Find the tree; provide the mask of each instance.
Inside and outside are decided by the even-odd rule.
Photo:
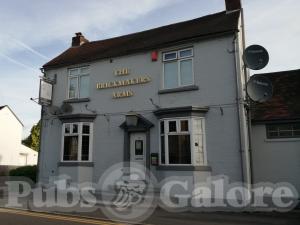
[[[28,147],[36,151],[39,151],[39,149],[40,135],[41,121],[38,122],[38,123],[31,128],[31,131],[29,136],[23,140],[22,139],[22,144],[23,144]]]

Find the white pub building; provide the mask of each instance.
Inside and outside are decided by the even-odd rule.
[[[97,182],[106,169],[118,162],[136,162],[148,168],[159,181],[170,176],[184,177],[188,176],[191,185],[208,177],[221,174],[228,176],[231,181],[251,182],[250,175],[247,118],[247,113],[243,103],[245,96],[245,83],[247,76],[243,68],[242,55],[244,49],[243,22],[241,6],[239,1],[226,1],[226,11],[141,32],[99,41],[88,41],[81,33],[77,33],[68,49],[44,65],[44,79],[51,81],[53,85],[51,105],[43,106],[41,145],[39,168],[39,181],[48,182],[49,177],[65,174],[71,177],[71,182]]]

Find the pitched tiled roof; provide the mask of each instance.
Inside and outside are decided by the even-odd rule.
[[[44,69],[56,68],[66,66],[107,58],[121,56],[143,51],[155,49],[180,43],[184,43],[186,41],[201,38],[206,38],[214,35],[218,35],[236,32],[238,28],[238,22],[240,11],[235,11],[228,13],[222,12],[195,19],[165,26],[145,31],[109,39],[89,42],[77,47],[71,47],[61,54],[44,65]]]
[[[0,105],[0,110],[1,110],[5,107],[7,106],[5,105],[1,106]]]
[[[273,86],[273,95],[272,99],[264,103],[258,103],[253,105],[252,115],[252,119],[255,121],[285,120],[291,120],[300,119],[300,70],[294,70],[290,71],[286,71],[271,73],[259,74],[269,78],[272,82]]]

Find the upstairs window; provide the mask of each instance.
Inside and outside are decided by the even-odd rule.
[[[89,71],[89,67],[83,67],[79,68],[69,69],[68,84],[68,99],[88,98],[89,97],[90,85]]]
[[[267,138],[269,139],[288,138],[300,138],[300,123],[286,123],[282,124],[274,124],[266,125]]]
[[[189,49],[185,49],[163,53],[163,61],[164,65],[163,78],[163,88],[165,89],[169,89],[186,86],[194,84],[193,61],[193,49],[191,48],[187,48]]]
[[[91,147],[92,129],[92,123],[65,123],[63,126],[63,144],[62,161],[91,161],[91,153],[92,145]]]

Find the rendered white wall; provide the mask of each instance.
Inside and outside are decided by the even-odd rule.
[[[22,136],[22,132],[23,126],[8,107],[4,107],[0,112],[0,165],[4,165],[19,166],[25,165],[24,162],[27,161],[27,165],[37,165],[37,157],[38,153],[27,147],[21,144]],[[24,158],[24,154],[27,154],[26,161]]]
[[[299,193],[300,191],[300,139],[266,139],[266,130],[265,125],[253,125],[252,128],[253,157],[254,181],[257,182],[270,182],[274,183],[279,182],[288,182],[292,184],[297,188]]]

